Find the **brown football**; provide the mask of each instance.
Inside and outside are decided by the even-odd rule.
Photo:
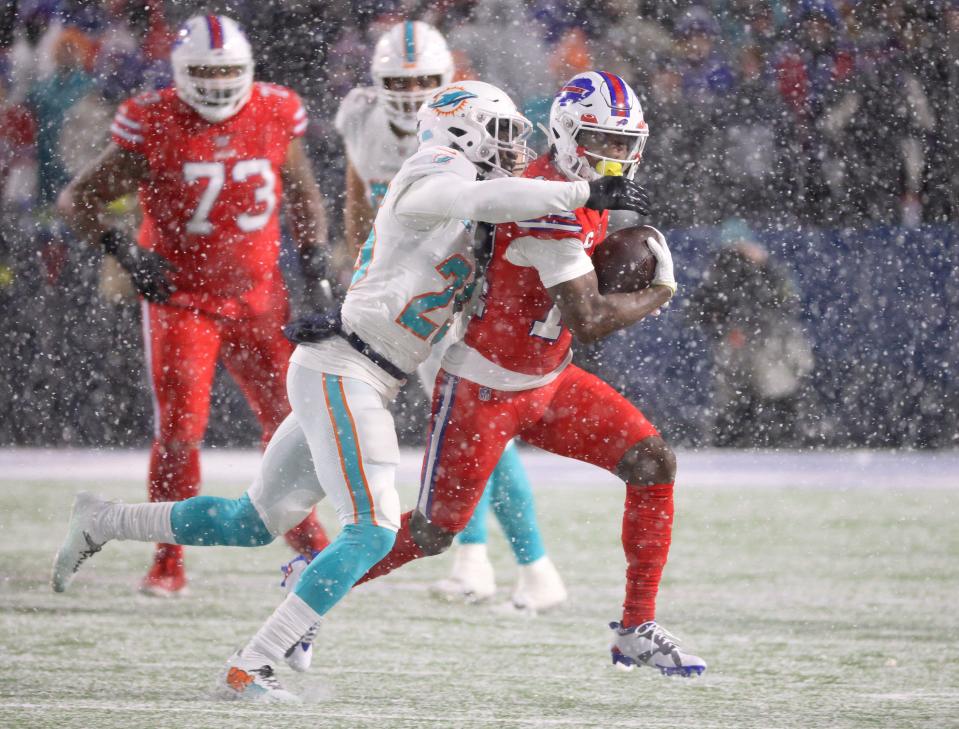
[[[630,293],[647,288],[651,283],[655,275],[657,261],[645,240],[650,237],[661,239],[663,234],[651,226],[642,225],[620,229],[611,234],[600,243],[593,255],[593,262],[597,275],[599,292],[603,294],[616,293]]]

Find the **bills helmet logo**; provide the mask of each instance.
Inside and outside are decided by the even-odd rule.
[[[557,103],[561,106],[581,101],[590,96],[595,90],[593,83],[588,77],[580,77],[574,79],[561,89],[557,96]]]
[[[476,94],[469,92],[464,89],[454,88],[445,90],[436,96],[428,105],[429,108],[435,110],[438,115],[445,116],[452,115],[464,107],[466,103],[469,99],[477,98]]]

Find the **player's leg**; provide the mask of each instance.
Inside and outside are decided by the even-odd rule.
[[[238,674],[274,666],[352,587],[365,572],[391,550],[399,523],[399,499],[394,483],[399,451],[393,421],[378,391],[360,380],[315,371],[295,365],[290,366],[288,390],[295,417],[306,435],[315,468],[343,526],[339,535],[304,570],[292,591],[242,650],[229,661],[220,684],[222,691],[242,694],[242,677]]]
[[[302,519],[323,495],[318,482],[305,436],[292,415],[282,423],[265,451],[256,480],[247,493],[237,499],[197,496],[183,501],[135,504],[112,502],[88,493],[77,494],[67,538],[57,555],[52,581],[55,591],[65,590],[81,564],[111,540],[158,541],[175,544],[204,546],[219,545],[252,547],[266,544]]]
[[[208,419],[210,395],[220,343],[218,326],[213,319],[195,311],[175,307],[144,303],[142,312],[147,363],[155,411],[155,435],[149,463],[148,490],[150,502],[179,501],[196,495],[199,491],[200,477],[199,451]],[[162,597],[181,593],[186,585],[182,547],[161,541],[157,546],[152,567],[141,584],[141,592]]]
[[[487,392],[480,398],[479,385],[441,371],[436,384],[417,507],[412,511],[404,513],[393,550],[362,578],[362,582],[381,576],[416,558],[438,554],[449,548],[456,534],[464,529],[469,521],[503,449],[518,429],[516,399],[522,399],[521,393]]]
[[[488,517],[492,491],[490,479],[465,528],[456,537],[456,544],[453,550],[453,561],[449,576],[430,585],[430,591],[436,596],[449,601],[463,601],[469,603],[483,602],[493,597],[496,591],[495,572],[488,555],[487,545],[488,539]]]
[[[489,494],[487,489],[477,504],[472,517],[466,527],[456,538],[457,545],[454,551],[452,568],[449,576],[431,585],[430,589],[433,594],[444,599],[471,602],[483,601],[493,596],[496,590],[495,573],[487,552],[488,529]],[[416,368],[420,384],[427,397],[432,400],[436,379],[444,356],[452,337],[448,336],[431,349],[429,357]]]
[[[492,494],[491,503],[495,514],[511,546],[518,565],[519,575],[508,606],[526,612],[536,612],[553,608],[566,600],[567,592],[560,576],[545,550],[537,519],[531,485],[514,442],[507,445],[486,489]]]
[[[676,468],[675,456],[653,426],[638,409],[600,379],[571,365],[561,376],[549,407],[542,419],[522,432],[523,439],[546,450],[596,465],[614,473],[626,482],[626,495],[622,525],[622,543],[627,562],[626,589],[622,618],[614,624],[613,660],[628,667],[642,663],[655,666],[665,673],[702,673],[706,662],[677,648],[676,641],[655,622],[656,597],[670,547],[673,521],[673,491]]]
[[[506,447],[489,480],[479,503],[465,529],[458,535],[453,566],[450,576],[434,584],[431,589],[436,594],[449,599],[462,599],[472,603],[495,595],[495,583],[492,566],[487,555],[487,515],[490,504],[511,547],[519,569],[519,576],[508,605],[525,612],[534,612],[548,609],[565,601],[567,594],[561,578],[545,551],[536,516],[532,488],[515,446],[511,442]]]
[[[279,288],[276,294],[276,304],[265,314],[256,318],[232,322],[225,326],[221,356],[228,370],[243,392],[262,429],[264,444],[268,442],[276,429],[290,411],[286,388],[286,376],[292,345],[282,334],[282,326],[288,318],[288,304],[285,289]],[[305,519],[285,534],[287,542],[294,550],[307,557],[327,546],[330,541],[312,509]]]

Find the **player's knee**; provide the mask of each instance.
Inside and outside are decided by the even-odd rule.
[[[617,468],[617,474],[629,484],[638,485],[649,485],[673,483],[675,479],[677,467],[675,453],[660,436],[652,436],[639,442],[623,456]]]
[[[243,546],[248,545],[258,547],[268,544],[276,539],[276,535],[270,532],[250,498],[247,494],[243,494],[240,498],[235,501],[235,510],[232,516],[237,532],[237,544]]]
[[[446,551],[451,545],[456,534],[431,523],[418,510],[412,514],[410,521],[410,529],[412,538],[425,556],[434,556]]]
[[[363,556],[368,564],[366,568],[376,564],[388,554],[392,548],[396,538],[396,532],[380,526],[371,524],[352,524],[345,526],[342,533]]]

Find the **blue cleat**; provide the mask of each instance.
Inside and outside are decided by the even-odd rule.
[[[685,652],[679,648],[677,638],[653,621],[649,621],[641,625],[630,628],[623,628],[619,622],[610,622],[609,627],[613,630],[614,636],[610,647],[613,665],[628,672],[637,666],[648,666],[659,669],[663,675],[688,677],[702,674],[706,669],[706,662],[697,656]]]

